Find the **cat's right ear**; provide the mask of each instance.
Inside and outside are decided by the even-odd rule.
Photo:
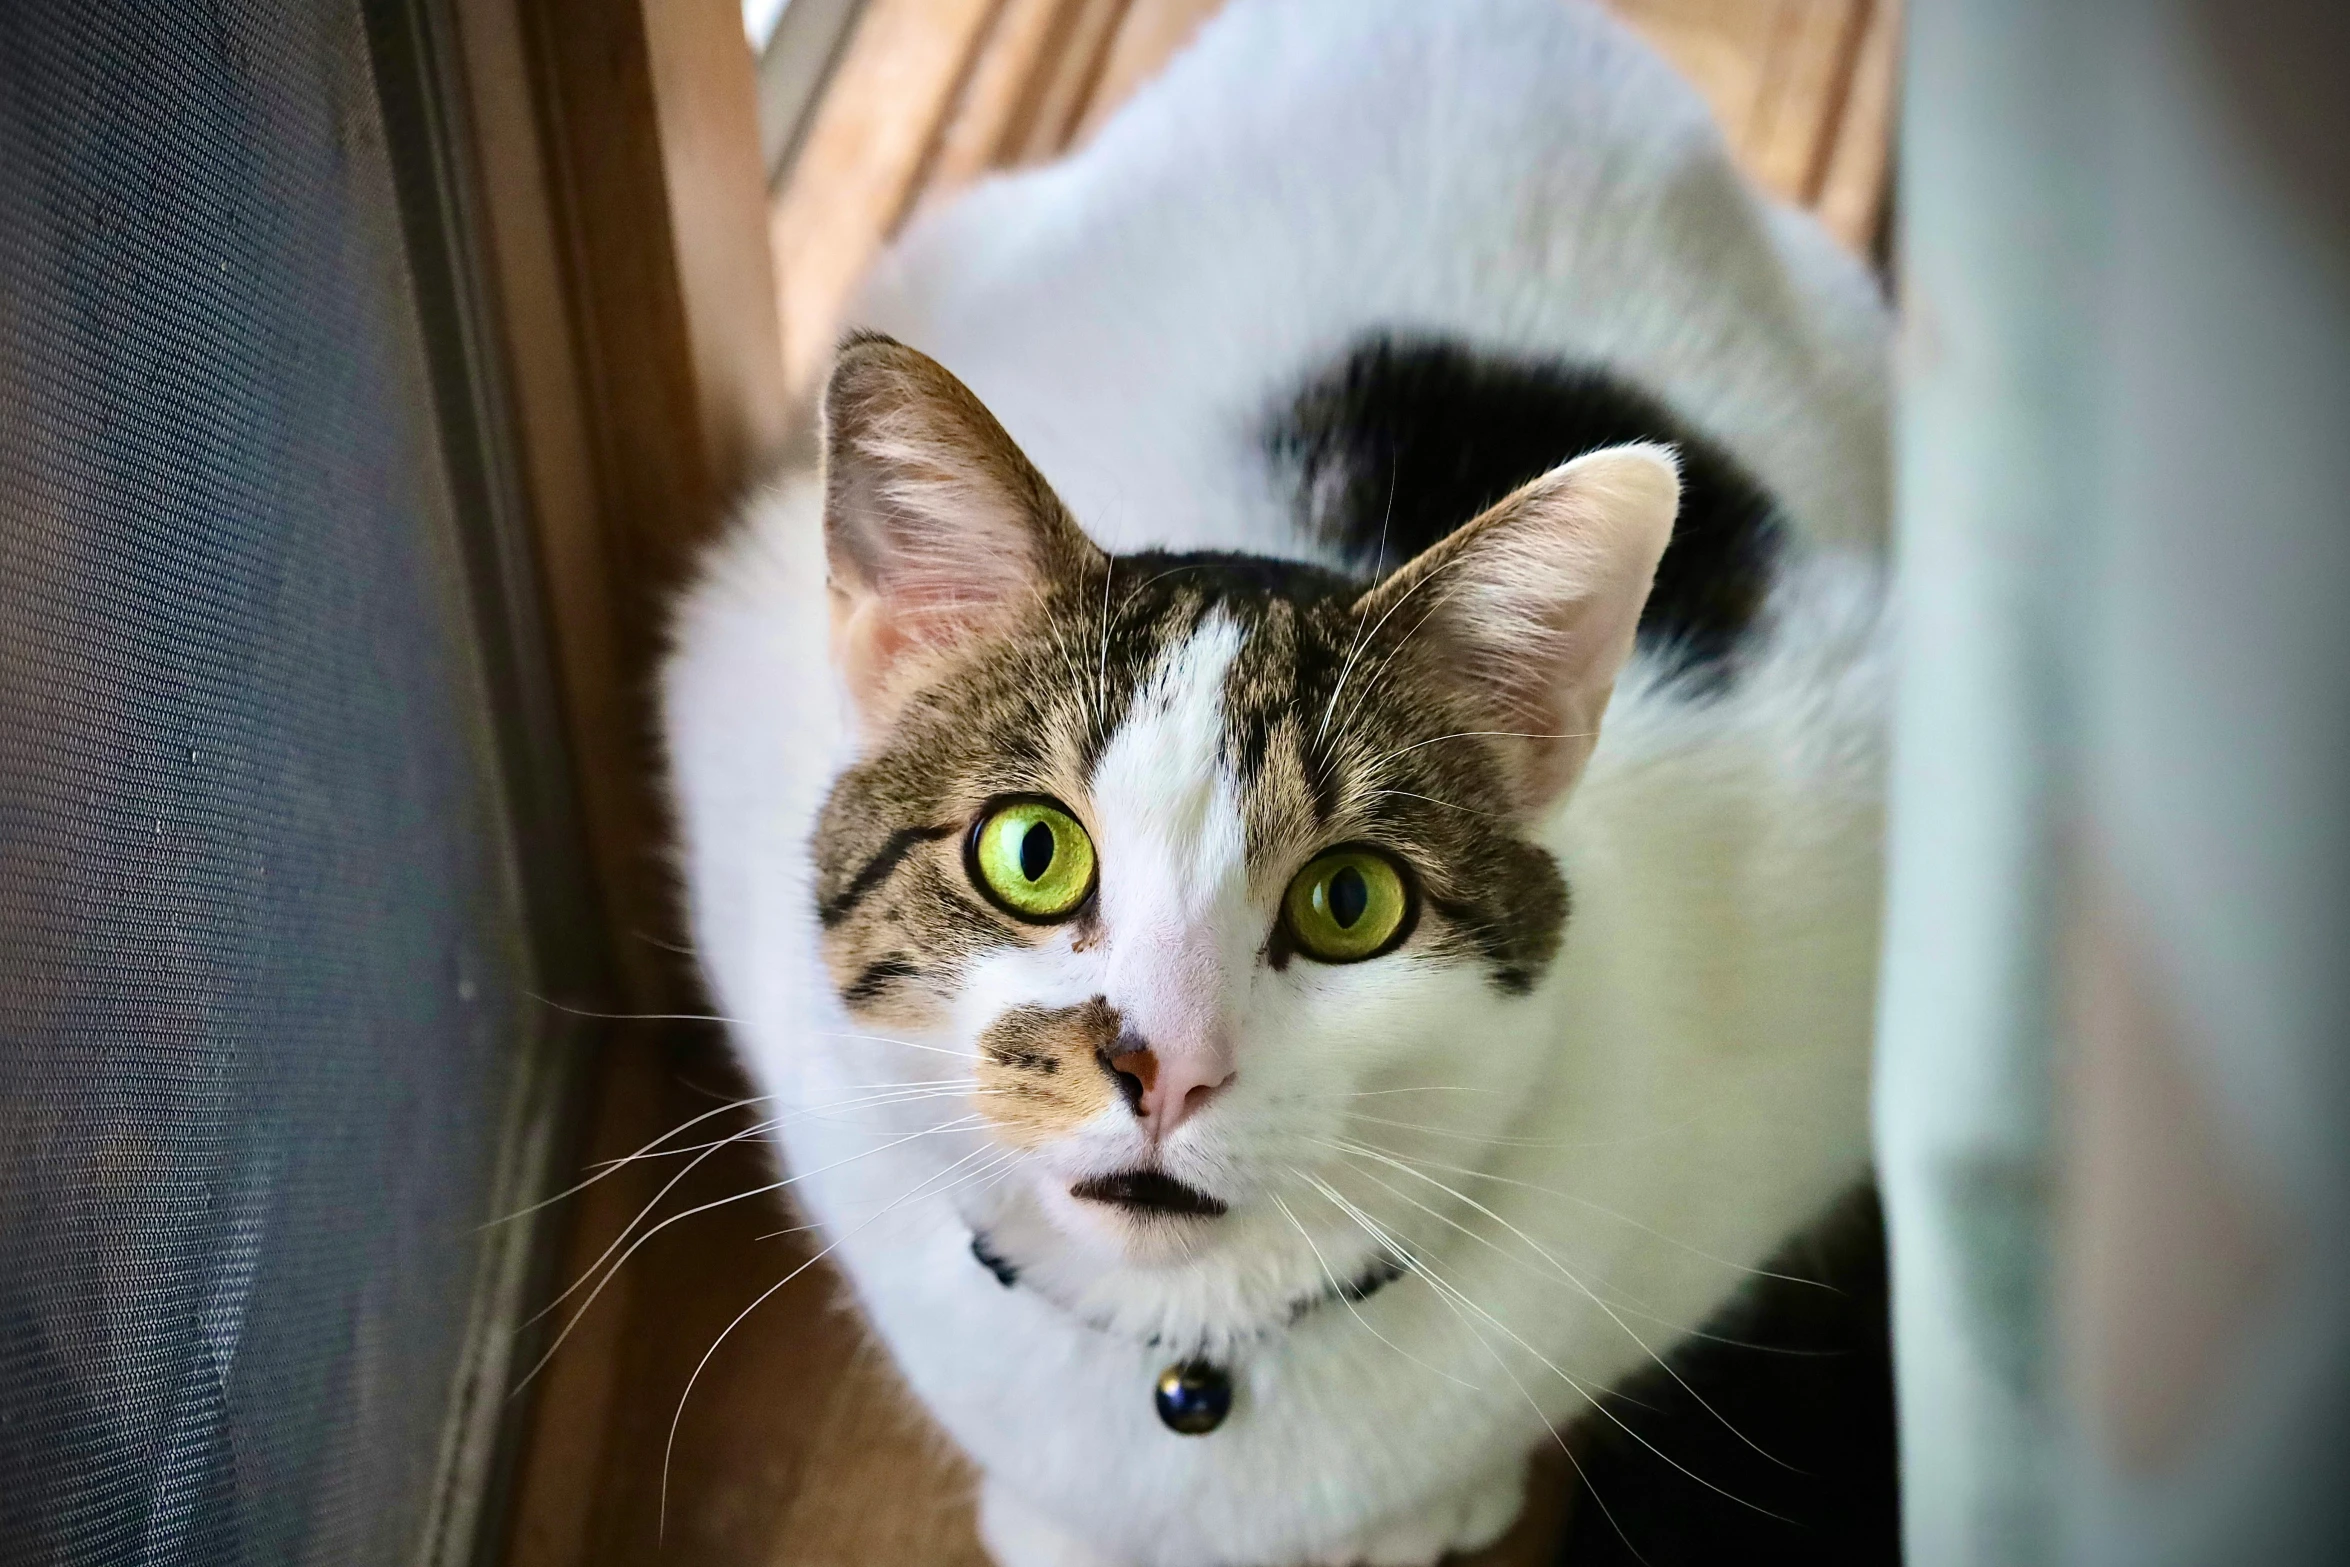
[[[1053,585],[1101,577],[1108,564],[1000,424],[962,383],[928,356],[879,334],[857,334],[842,345],[823,396],[825,525],[831,595],[833,654],[865,723],[879,729],[937,671],[1035,605]]]
[[[1492,745],[1520,807],[1530,816],[1550,807],[1579,776],[1592,751],[1618,675],[1633,651],[1637,626],[1679,508],[1678,458],[1665,446],[1641,442],[1592,451],[1533,479],[1375,585],[1357,601],[1357,616],[1379,626],[1417,597],[1423,605],[1403,636],[1401,650],[1433,680],[1450,685],[1483,715],[1477,728]]]

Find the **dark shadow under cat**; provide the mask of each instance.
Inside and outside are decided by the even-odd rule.
[[[1761,1276],[1668,1358],[1679,1380],[1656,1366],[1624,1383],[1608,1400],[1615,1421],[1593,1414],[1574,1435],[1582,1481],[1555,1561],[1563,1567],[1802,1562],[1820,1567],[1896,1563],[1901,1559],[1895,1419],[1883,1216],[1875,1189],[1864,1185],[1774,1256]]]

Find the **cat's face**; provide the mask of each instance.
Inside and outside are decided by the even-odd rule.
[[[1194,1254],[1279,1220],[1365,1125],[1500,1121],[1538,1059],[1523,1016],[1562,944],[1570,899],[1558,865],[1528,834],[1586,759],[1673,514],[1673,469],[1654,449],[1600,453],[1538,481],[1376,585],[1253,557],[1107,556],[1093,548],[986,412],[940,368],[900,345],[870,338],[847,348],[828,394],[827,534],[834,575],[835,653],[864,720],[864,756],[836,785],[812,842],[824,955],[843,1005],[881,1032],[933,1041],[968,1058],[973,1110],[1011,1148],[1041,1209],[1063,1232],[1130,1261]]]

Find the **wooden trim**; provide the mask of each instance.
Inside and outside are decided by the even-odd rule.
[[[770,188],[777,184],[797,153],[814,112],[856,26],[864,0],[790,0],[758,60],[758,88],[762,154]]]
[[[551,623],[605,908],[632,998],[646,1006],[685,993],[680,968],[645,939],[672,933],[648,700],[666,598],[743,486],[782,449],[788,422],[766,236],[752,64],[737,9],[726,0],[463,0],[458,6],[504,333]]]
[[[1070,11],[1070,0],[1003,0],[987,32],[977,43],[974,62],[947,113],[936,152],[917,178],[924,190],[959,188],[1000,164],[1025,141],[1034,118],[1034,84],[1061,46]]]
[[[1748,173],[1785,200],[1810,208],[1839,239],[1858,254],[1871,256],[1887,195],[1893,102],[1902,16],[1900,0],[1602,0],[1682,70],[1704,95]]]
[[[1146,81],[1155,76],[1224,2],[1220,0],[1133,0],[1126,9],[1084,115],[1069,140],[1071,146],[1083,142]]]
[[[714,487],[716,507],[681,518],[664,506],[649,520],[671,552],[701,543],[748,483],[765,472],[783,446],[789,424],[765,205],[767,185],[759,140],[756,64],[743,31],[738,0],[642,0],[671,242],[670,252],[690,356],[692,394],[705,482]],[[576,0],[556,0],[547,11],[567,24],[580,10]],[[626,314],[629,301],[614,299],[615,312]]]
[[[1067,0],[1058,48],[1049,53],[1031,91],[1024,134],[1017,145],[1006,149],[1005,163],[1020,164],[1047,161],[1067,150],[1101,78],[1117,34],[1129,8],[1128,0]]]
[[[666,873],[652,694],[666,602],[739,493],[784,448],[790,411],[784,394],[752,64],[736,0],[452,0],[494,316],[545,613],[593,864],[593,899],[620,977],[616,1010],[638,1014],[700,1011]],[[644,1329],[631,1321],[631,1276],[624,1274],[536,1382],[508,1522],[507,1560],[530,1567],[571,1567],[600,1558],[595,1509],[629,1345]],[[625,1024],[606,1033],[586,1108],[585,1156],[617,1158],[673,1120],[675,1061],[711,1032]],[[632,1165],[576,1203],[557,1273],[566,1282],[589,1264],[652,1192]],[[518,1370],[540,1352],[523,1345]]]
[[[539,585],[538,546],[524,493],[505,352],[497,330],[483,197],[453,16],[443,0],[368,0],[363,13],[432,389],[500,762],[513,858],[527,916],[532,990],[599,995],[611,980],[608,934],[597,920],[569,746]],[[467,1567],[498,1541],[527,1412],[509,1399],[521,1326],[549,1257],[547,1226],[492,1224],[476,1236],[477,1268],[466,1308],[461,1368],[442,1432],[433,1497],[416,1558],[430,1567]],[[490,1215],[521,1213],[568,1178],[577,1108],[598,1024],[534,1008],[521,1016],[508,1063],[507,1101],[485,1208]]]
[[[948,107],[964,83],[977,48],[996,18],[1000,0],[870,0],[812,118],[804,143],[774,202],[771,233],[788,385],[805,397],[832,350],[851,297],[876,253],[911,208],[936,148]]]
[[[1876,0],[1858,43],[1836,131],[1826,152],[1812,204],[1823,223],[1850,249],[1880,260],[1892,183],[1893,126],[1897,123],[1902,27],[1902,0]]]

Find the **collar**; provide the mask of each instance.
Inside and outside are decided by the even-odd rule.
[[[1211,1359],[1202,1345],[1164,1366],[1152,1383],[1152,1401],[1160,1422],[1173,1434],[1200,1438],[1218,1429],[1234,1411],[1237,1393],[1233,1369],[1222,1357]],[[1281,1325],[1286,1328],[1326,1305],[1343,1302],[1352,1305],[1370,1297],[1406,1272],[1403,1262],[1391,1256],[1382,1256],[1355,1278],[1292,1301]],[[1021,1287],[1022,1270],[983,1231],[973,1230],[970,1253],[1007,1290]],[[1107,1324],[1084,1317],[1058,1302],[1053,1303],[1098,1332],[1111,1332]],[[1163,1347],[1158,1334],[1143,1341],[1149,1347]],[[1031,1292],[1050,1302],[1049,1294],[1030,1285]]]
[[[1295,1298],[1289,1305],[1279,1325],[1286,1329],[1320,1309],[1337,1304],[1357,1305],[1407,1273],[1406,1264],[1391,1255],[1382,1255],[1351,1279],[1328,1284],[1320,1291]],[[1023,1271],[983,1230],[974,1230],[969,1247],[973,1258],[1007,1290],[1022,1287]],[[1108,1323],[1084,1315],[1030,1282],[1028,1290],[1098,1332],[1113,1332]],[[1154,1334],[1141,1341],[1151,1348],[1164,1347],[1160,1335]],[[1259,1338],[1269,1330],[1258,1329]]]

